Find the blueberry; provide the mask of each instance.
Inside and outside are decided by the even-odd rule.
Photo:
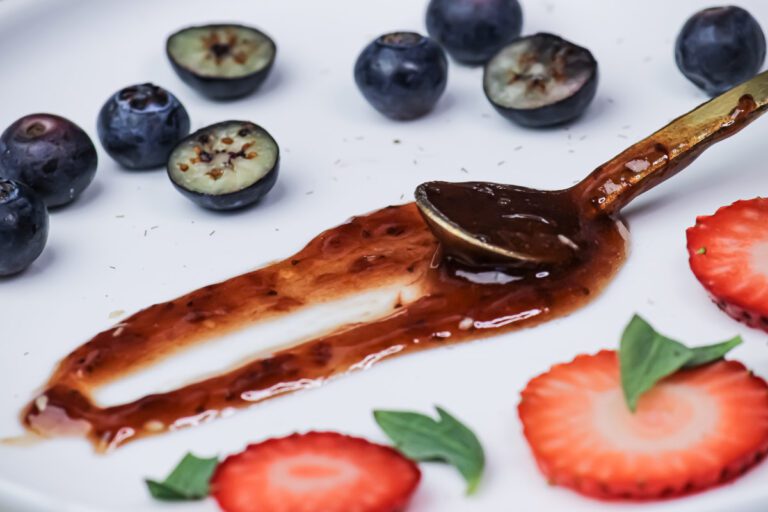
[[[268,132],[256,124],[245,121],[224,121],[199,130],[181,141],[172,152],[168,160],[167,171],[172,184],[185,196],[202,207],[217,210],[229,210],[241,208],[256,202],[269,192],[277,180],[279,167],[279,147]]]
[[[255,91],[264,82],[272,67],[276,56],[276,45],[271,38],[256,28],[232,24],[216,24],[184,28],[169,36],[166,45],[166,53],[175,71],[182,80],[202,94],[214,99],[233,99],[247,95]]]
[[[684,25],[677,39],[675,49],[676,62],[680,70],[691,82],[711,95],[719,94],[757,74],[764,62],[766,53],[766,42],[764,34],[759,24],[746,10],[734,6],[705,9],[693,15]]]
[[[97,131],[102,144],[107,153],[121,165],[129,169],[144,169],[160,167],[166,163],[168,156],[179,140],[190,133],[190,119],[183,105],[170,93],[162,88],[149,83],[127,87],[112,95],[102,107],[97,120]]]
[[[541,33],[519,39],[500,50],[486,65],[484,70],[483,85],[486,96],[499,113],[523,126],[538,127],[557,125],[574,119],[583,113],[595,96],[598,82],[598,65],[591,52],[552,34]]]
[[[97,166],[97,153],[92,141],[81,128],[65,118],[50,114],[33,114],[22,117],[7,128],[0,136],[0,177],[18,180],[30,186],[45,202],[48,207],[61,206],[74,200],[91,182],[95,174]]]
[[[483,64],[502,48],[520,35],[523,21],[522,10],[518,0],[431,0],[427,8],[426,23],[429,35],[446,49],[449,54],[457,61],[468,64]]]
[[[447,61],[444,51],[432,40],[419,34],[410,32],[393,32],[379,37],[365,47],[355,63],[354,75],[357,86],[370,104],[377,110],[388,117],[401,120],[412,119],[422,116],[431,110],[445,90],[447,79]]]
[[[30,187],[18,181],[0,178],[0,276],[12,275],[25,269],[41,254],[46,244],[48,233],[48,213],[44,202]]]

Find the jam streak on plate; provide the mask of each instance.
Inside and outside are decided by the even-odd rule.
[[[142,310],[114,327],[95,336],[61,361],[42,393],[23,412],[23,423],[32,431],[45,436],[75,434],[87,436],[99,451],[112,449],[130,440],[211,420],[226,411],[285,393],[319,385],[333,376],[368,367],[387,357],[483,337],[500,331],[531,326],[571,312],[595,297],[624,261],[626,242],[620,222],[605,215],[590,221],[591,242],[568,267],[513,275],[490,271],[477,272],[435,263],[438,245],[413,203],[385,208],[321,233],[297,254],[285,260]],[[333,332],[249,362],[231,371],[166,392],[148,395],[132,402],[101,408],[91,398],[92,390],[185,348],[260,321],[285,315],[311,304],[317,304],[386,285],[396,285],[409,290],[390,313],[374,321],[341,326]]]

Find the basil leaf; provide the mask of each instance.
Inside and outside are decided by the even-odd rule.
[[[684,368],[691,368],[709,363],[723,358],[725,354],[743,342],[741,336],[736,336],[733,338],[724,342],[708,346],[698,347],[691,349],[693,353],[692,356],[684,366]]]
[[[485,457],[483,449],[478,439],[472,431],[442,408],[436,407],[439,416],[438,420],[422,414],[411,412],[376,410],[373,414],[377,423],[405,456],[417,461],[442,461],[450,464],[457,468],[467,482],[467,494],[473,494],[477,489],[485,466]]]
[[[199,458],[189,452],[163,482],[156,481],[149,479],[145,480],[149,491],[153,498],[165,501],[173,501],[196,500],[207,497],[209,493],[209,482],[218,462],[218,458]]]
[[[152,480],[146,478],[145,482],[152,497],[158,500],[165,501],[183,501],[187,499],[184,495],[162,483]]]
[[[641,316],[635,315],[625,329],[620,342],[619,356],[621,380],[626,403],[632,412],[636,411],[637,402],[640,396],[651,388],[656,382],[680,369],[692,356],[692,351],[682,344],[658,334]]]
[[[690,348],[655,331],[652,326],[639,316],[635,315],[625,329],[620,344],[619,357],[621,380],[625,400],[630,411],[635,412],[640,396],[652,388],[657,382],[683,368],[692,368],[713,362],[722,358],[729,351],[742,343],[741,337],[737,336],[725,342],[702,347]]]

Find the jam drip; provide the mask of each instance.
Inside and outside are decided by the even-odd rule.
[[[171,301],[148,307],[79,347],[61,361],[44,390],[23,412],[23,423],[34,432],[48,437],[75,433],[87,436],[101,452],[141,437],[204,422],[233,409],[286,393],[319,385],[334,376],[368,368],[385,358],[479,338],[507,330],[530,326],[567,314],[595,297],[624,261],[626,241],[619,221],[603,216],[589,224],[590,243],[583,252],[583,256],[560,268],[510,273],[489,269],[478,271],[446,263],[435,265],[438,245],[413,203],[372,212],[320,234],[296,255],[277,263],[192,292]],[[230,371],[168,392],[148,395],[132,402],[101,408],[91,398],[94,389],[191,346],[257,322],[286,315],[301,308],[391,284],[408,291],[389,314],[367,323],[339,326],[338,330],[245,364]]]

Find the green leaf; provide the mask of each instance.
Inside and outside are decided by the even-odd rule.
[[[619,357],[622,386],[626,402],[630,410],[634,412],[640,396],[651,388],[656,382],[680,369],[687,362],[692,358],[692,352],[687,347],[658,333],[644,320],[640,316],[635,315],[625,329],[620,342]]]
[[[685,363],[684,368],[692,368],[713,362],[722,358],[731,350],[744,342],[740,336],[737,336],[724,342],[707,346],[692,348],[693,356]]]
[[[478,439],[472,431],[442,408],[436,407],[439,416],[438,420],[422,414],[411,412],[376,410],[373,415],[377,423],[405,456],[417,461],[442,461],[450,464],[457,468],[467,482],[467,494],[473,494],[478,486],[484,469],[485,461],[484,451]]]
[[[171,501],[197,500],[207,497],[209,493],[209,481],[218,463],[218,458],[199,458],[189,452],[163,482],[147,479],[145,481],[151,496],[158,500]]]
[[[158,500],[165,501],[183,501],[187,499],[184,495],[178,492],[162,483],[149,479],[145,479],[145,482],[152,497]]]
[[[683,368],[692,368],[713,362],[721,358],[732,349],[742,343],[741,337],[737,336],[727,341],[712,345],[694,348],[690,348],[655,331],[652,326],[639,316],[635,315],[625,329],[620,343],[619,358],[622,387],[627,406],[633,413],[636,409],[638,400],[642,394],[651,389],[657,382]]]

